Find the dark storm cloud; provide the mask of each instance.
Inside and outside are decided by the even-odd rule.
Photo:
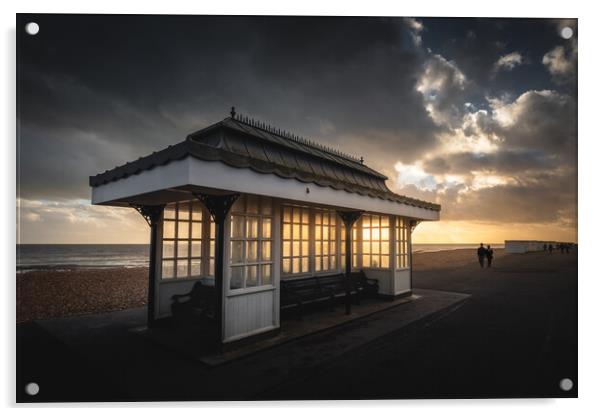
[[[422,107],[422,98],[414,88],[423,64],[422,53],[414,45],[408,28],[401,19],[330,18],[162,17],[47,16],[35,17],[43,29],[38,37],[22,37],[20,55],[20,116],[24,167],[48,168],[47,177],[57,176],[52,167],[65,157],[65,153],[94,154],[106,169],[182,139],[188,133],[226,116],[230,105],[237,105],[239,110],[301,134],[334,142],[348,152],[357,152],[353,140],[340,140],[346,135],[358,137],[368,132],[384,137],[380,144],[405,148],[398,157],[408,161],[434,144],[434,133],[438,130]],[[86,176],[96,173],[99,163],[71,166],[71,175],[81,178],[62,185],[61,192],[87,196]],[[31,195],[53,193],[29,168],[22,171],[22,191]],[[93,135],[99,143],[92,147],[81,135]]]
[[[451,154],[445,157],[438,157],[425,161],[424,167],[427,172],[435,174],[463,174],[474,171],[488,171],[506,175],[523,174],[527,171],[533,170],[537,171],[556,168],[558,163],[557,158],[542,152],[529,150],[523,150],[521,151],[503,151],[492,153],[477,153],[467,152]]]

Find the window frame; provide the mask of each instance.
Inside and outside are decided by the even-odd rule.
[[[269,197],[262,197],[244,194],[238,199],[232,208],[229,214],[229,225],[228,266],[227,291],[228,295],[233,295],[245,292],[251,292],[267,288],[273,288],[275,279],[274,266],[274,199]],[[257,284],[252,286],[247,286],[247,267],[256,266],[257,274]],[[243,270],[242,286],[233,288],[232,283],[233,269],[242,268]],[[242,217],[243,224],[242,231],[242,236],[234,237],[233,230],[234,217]],[[242,246],[241,261],[233,262],[233,242],[241,242]],[[257,233],[256,237],[248,237],[248,228],[249,219],[257,219]],[[256,242],[256,259],[249,261],[247,258],[248,242]],[[257,212],[248,212],[248,198],[256,199]],[[270,243],[270,252],[269,259],[265,260],[262,257],[264,253],[263,246],[264,241]],[[263,237],[263,231],[264,223],[267,218],[270,222],[270,237]],[[269,283],[263,283],[263,266],[269,266]],[[262,212],[263,204],[270,205],[270,214]]]
[[[396,216],[395,219],[395,270],[406,270],[410,268],[410,240],[409,235],[410,231],[408,221],[404,217]]]
[[[206,233],[213,222],[210,215],[199,201],[193,199],[172,202],[165,206],[162,215],[160,242],[161,244],[159,253],[160,257],[160,275],[158,281],[162,283],[190,280],[197,280],[207,277],[213,277],[209,272],[208,255],[209,251]],[[178,274],[178,260],[183,260],[187,259],[187,273],[180,277]],[[186,222],[188,226],[188,237],[184,238],[179,238],[180,228],[179,223]],[[173,255],[169,257],[164,256],[165,241],[173,243]],[[172,277],[164,277],[164,263],[172,261]],[[165,229],[167,223],[173,223],[174,230],[173,237],[165,237]],[[187,251],[186,256],[180,256],[179,249],[179,241],[186,241],[187,245]],[[192,275],[192,264],[193,260],[199,260],[199,267],[200,271],[198,275]],[[200,252],[199,256],[192,256],[192,244],[195,242],[200,243]],[[180,218],[181,205],[188,204],[188,214],[186,219]],[[193,237],[193,224],[200,224],[201,228],[200,237]],[[173,218],[165,218],[165,213],[169,206],[173,206],[175,213]],[[193,219],[194,206],[200,207],[200,219]]]

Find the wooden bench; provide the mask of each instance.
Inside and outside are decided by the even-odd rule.
[[[212,320],[215,316],[215,307],[216,303],[214,286],[204,285],[202,281],[197,281],[193,286],[190,292],[183,294],[177,294],[172,296],[172,303],[171,307],[173,320],[177,325],[192,324],[198,324],[205,320]]]
[[[304,305],[320,301],[329,300],[333,302],[338,298],[346,295],[347,285],[345,274],[337,274],[335,275],[303,278],[290,280],[281,280],[281,308],[296,306],[299,315],[301,317]],[[352,273],[350,285],[350,293],[354,298],[355,302],[359,305],[361,298],[376,296],[378,293],[378,281],[375,279],[368,279],[362,271]]]

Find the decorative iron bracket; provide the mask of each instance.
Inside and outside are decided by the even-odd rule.
[[[130,204],[130,206],[137,210],[143,217],[146,221],[149,226],[159,221],[164,208],[166,204],[158,205],[142,205]]]
[[[410,228],[410,232],[413,232],[415,228],[419,225],[421,221],[415,220],[410,220],[409,223]]]
[[[347,226],[351,227],[361,216],[364,212],[365,211],[337,211],[337,213],[341,218],[346,226]]]
[[[215,223],[223,223],[225,220],[230,209],[241,194],[211,195],[199,193],[194,193],[195,197],[200,200],[203,205],[207,208]]]

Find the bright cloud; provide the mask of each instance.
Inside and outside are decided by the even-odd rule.
[[[494,72],[501,70],[505,70],[509,71],[520,65],[525,63],[523,56],[518,52],[513,52],[502,56],[498,59],[494,65]]]

